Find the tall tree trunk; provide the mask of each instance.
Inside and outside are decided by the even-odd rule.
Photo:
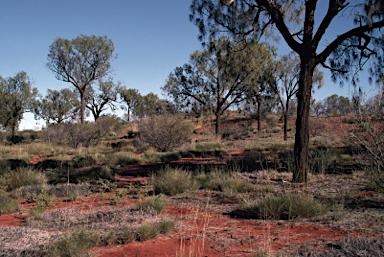
[[[221,123],[221,116],[220,112],[216,112],[216,119],[215,130],[216,136],[218,136],[220,131]]]
[[[130,107],[126,108],[128,109],[127,116],[127,121],[130,122]]]
[[[16,134],[16,124],[12,124],[12,142],[14,142]]]
[[[85,93],[82,91],[80,91],[81,101],[81,113],[80,111],[81,119],[81,124],[84,124],[84,120],[85,104]]]
[[[288,111],[289,105],[289,101],[287,98],[284,114],[284,141],[287,141],[287,127]]]
[[[306,183],[308,178],[309,168],[309,116],[311,93],[313,74],[314,65],[310,63],[309,59],[311,58],[309,53],[305,57],[305,53],[301,59],[301,68],[299,82],[299,88],[297,96],[298,100],[296,127],[295,143],[294,148],[294,157],[295,165],[292,182],[302,183]]]
[[[284,141],[287,141],[287,112],[285,112],[284,115]]]
[[[258,97],[257,99],[258,109],[258,131],[262,130],[261,129],[261,101]]]

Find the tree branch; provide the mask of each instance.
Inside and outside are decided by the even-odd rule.
[[[327,57],[345,40],[351,37],[356,36],[363,37],[365,31],[366,32],[371,31],[374,29],[379,28],[384,26],[384,20],[381,20],[381,21],[373,23],[373,24],[359,27],[352,29],[345,33],[339,36],[323,50],[323,52],[318,55],[317,56],[317,63],[324,63]]]

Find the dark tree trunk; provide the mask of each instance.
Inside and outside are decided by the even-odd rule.
[[[14,141],[16,134],[16,124],[12,124],[12,141]]]
[[[287,141],[287,125],[288,115],[289,103],[289,99],[287,99],[284,113],[284,141]]]
[[[287,112],[285,112],[284,115],[284,141],[287,141]]]
[[[215,130],[216,136],[219,135],[221,124],[221,116],[220,112],[216,112],[216,119]]]
[[[82,91],[80,91],[81,99],[81,113],[80,111],[81,118],[80,116],[81,120],[81,124],[84,124],[84,120],[85,104],[85,93]]]
[[[130,122],[130,107],[126,108],[128,109],[127,116],[127,121]]]
[[[260,131],[261,127],[261,100],[257,99],[258,109],[258,131]]]
[[[304,54],[301,59],[301,68],[299,82],[299,88],[297,96],[298,100],[295,141],[294,150],[295,167],[294,169],[292,182],[302,183],[306,183],[308,178],[309,166],[309,116],[311,93],[312,82],[314,65],[310,61],[310,54]]]

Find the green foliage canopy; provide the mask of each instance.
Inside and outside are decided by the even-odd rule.
[[[48,60],[46,65],[55,75],[58,80],[71,83],[79,92],[81,101],[81,122],[84,123],[85,98],[86,90],[93,82],[102,78],[109,74],[112,70],[110,62],[117,57],[113,56],[114,48],[113,42],[105,36],[101,37],[101,36],[98,37],[94,35],[90,36],[82,35],[72,40],[57,38],[51,46],[48,56]]]
[[[9,77],[5,79],[0,76],[0,100],[1,104],[0,111],[0,124],[5,128],[12,128],[12,137],[15,138],[16,129],[23,116],[24,112],[32,109],[35,99],[38,94],[38,90],[32,87],[32,80],[28,77],[26,72],[21,71],[13,77]]]

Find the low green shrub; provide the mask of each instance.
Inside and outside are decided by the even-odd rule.
[[[78,257],[86,255],[90,249],[98,245],[100,238],[95,232],[88,230],[84,228],[78,228],[70,233],[70,234],[58,240],[46,251],[46,255],[54,257],[59,256],[78,256]]]
[[[111,166],[118,165],[126,165],[140,163],[143,161],[141,158],[137,157],[136,158],[132,152],[117,152],[115,153],[109,154],[105,156],[104,161],[103,159],[104,164],[109,165],[113,165]]]
[[[10,191],[19,188],[23,186],[32,185],[42,185],[46,184],[47,180],[47,179],[44,173],[31,167],[22,167],[24,168],[19,168],[8,173],[4,175],[4,181],[8,187],[6,191]]]
[[[273,114],[267,114],[266,119],[267,126],[270,128],[272,128],[276,126],[278,122],[279,118],[279,117]]]
[[[37,206],[33,208],[30,208],[29,211],[29,218],[36,218],[38,219],[42,213],[43,214],[45,212],[46,208],[45,206]]]
[[[293,219],[298,217],[309,218],[317,216],[322,214],[325,212],[325,208],[316,200],[312,196],[308,195],[290,194],[279,196],[269,196],[263,199],[260,203],[256,205],[246,206],[240,206],[239,213],[242,211],[258,219],[269,219],[286,220]]]
[[[207,173],[202,173],[196,176],[197,181],[199,182],[202,189],[216,190],[221,192],[233,194],[234,193],[243,193],[253,191],[254,189],[253,185],[249,182],[234,177],[230,174],[220,170],[214,171]]]
[[[46,189],[44,188],[42,188],[40,193],[27,193],[27,196],[25,197],[25,201],[29,203],[35,203],[40,206],[47,207],[52,206],[53,204],[54,199],[56,198],[54,195],[48,194]]]
[[[162,234],[165,234],[172,230],[175,224],[175,222],[171,220],[165,220],[161,221],[158,225],[159,232]]]
[[[161,193],[168,195],[174,195],[199,188],[198,187],[196,182],[193,178],[191,172],[183,170],[180,168],[173,168],[167,167],[152,175],[150,179],[150,182],[156,194]]]
[[[22,209],[22,206],[18,203],[16,202],[12,199],[8,197],[0,195],[0,215],[4,214],[8,214],[13,213]]]
[[[161,156],[161,160],[162,162],[166,162],[177,161],[182,159],[182,157],[180,153],[172,153],[168,154]]]
[[[143,202],[141,202],[137,203],[136,207],[139,209],[147,210],[147,209],[152,207],[153,208],[159,213],[163,213],[165,210],[165,205],[167,201],[166,197],[162,194],[159,195],[150,197],[149,199]]]
[[[201,143],[197,144],[193,147],[198,151],[205,151],[216,150],[220,150],[221,148],[221,144],[219,143]]]
[[[156,224],[152,223],[143,223],[138,229],[137,231],[138,235],[140,241],[145,241],[149,239],[155,238],[158,234],[159,232],[157,227]]]

